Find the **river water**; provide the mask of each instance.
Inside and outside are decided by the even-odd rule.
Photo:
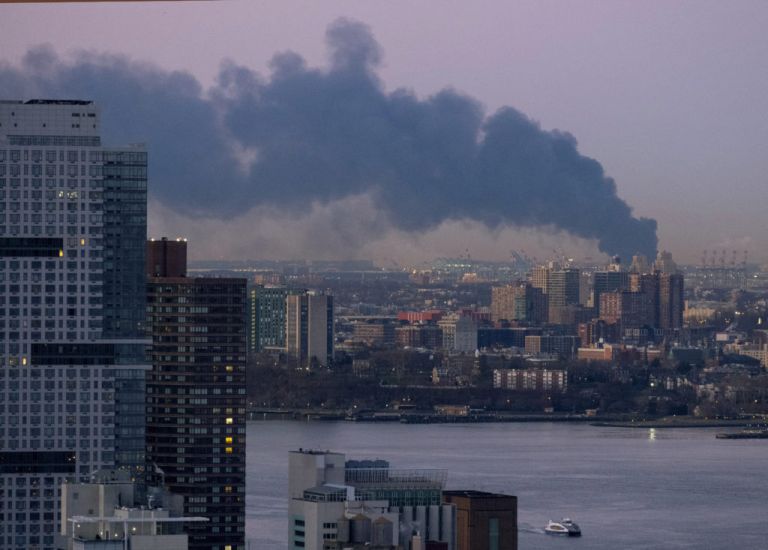
[[[246,531],[252,550],[285,550],[287,546],[287,451],[301,447],[342,451],[350,458],[386,458],[394,468],[439,468],[448,470],[448,489],[474,489],[517,495],[521,550],[575,548],[595,550],[650,549],[768,549],[768,440],[716,440],[715,434],[723,429],[648,429],[593,427],[588,425],[556,423],[460,424],[405,425],[388,423],[257,421],[248,423]],[[582,539],[564,539],[544,535],[542,528],[550,518],[555,520],[570,516],[582,527]]]

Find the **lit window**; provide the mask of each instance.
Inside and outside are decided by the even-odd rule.
[[[225,453],[228,454],[232,454],[233,452],[233,447],[226,447],[225,449]]]
[[[225,420],[225,424],[229,425],[233,424],[233,418],[231,417],[227,417]]]
[[[226,372],[233,372],[234,368],[232,365],[227,365],[225,368]]]
[[[225,443],[230,444],[234,443],[233,442],[233,437],[229,436],[225,438]]]

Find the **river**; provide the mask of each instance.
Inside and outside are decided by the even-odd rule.
[[[446,424],[407,425],[385,423],[256,421],[248,423],[247,466],[246,531],[252,550],[285,550],[287,546],[287,452],[298,447],[343,451],[349,458],[379,458],[389,460],[394,468],[446,468],[449,489],[476,489],[517,495],[521,550],[575,548],[595,550],[650,549],[768,549],[768,440],[718,440],[713,436],[724,429],[651,429],[598,427],[560,423]],[[544,535],[542,528],[550,518],[555,520],[570,516],[582,527],[582,539],[563,539]]]

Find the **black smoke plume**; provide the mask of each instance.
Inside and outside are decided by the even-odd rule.
[[[148,142],[151,157],[151,193],[166,206],[192,215],[203,213],[223,218],[238,215],[259,204],[295,211],[313,203],[322,204],[367,193],[395,227],[408,231],[428,230],[450,219],[472,219],[490,228],[551,226],[588,239],[596,239],[602,251],[627,257],[639,252],[653,258],[657,243],[655,220],[634,217],[630,207],[617,196],[615,182],[606,176],[600,163],[579,153],[575,138],[564,131],[543,131],[537,123],[513,108],[505,107],[487,117],[477,100],[447,88],[423,100],[406,90],[386,91],[376,72],[381,56],[380,48],[365,25],[340,19],[329,26],[326,37],[331,59],[327,69],[309,68],[297,53],[281,53],[273,58],[268,79],[247,68],[224,62],[215,86],[205,91],[194,77],[184,72],[171,72],[121,56],[84,53],[69,61],[61,61],[49,46],[30,50],[20,66],[0,65],[0,96],[7,98],[51,97],[95,99],[104,107],[103,132],[108,143]]]

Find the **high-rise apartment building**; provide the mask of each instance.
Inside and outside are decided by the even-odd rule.
[[[552,270],[549,274],[547,288],[548,310],[548,318],[550,323],[564,323],[567,316],[567,310],[569,306],[578,306],[580,302],[580,270],[575,268],[564,268],[562,269]]]
[[[249,309],[248,318],[249,333],[248,346],[249,353],[257,353],[263,351],[285,350],[286,346],[286,330],[287,296],[295,294],[302,294],[307,291],[296,289],[291,289],[281,286],[268,286],[258,285],[249,291],[249,298],[248,305]]]
[[[189,527],[189,548],[193,550],[243,550],[245,517],[246,354],[245,312],[246,279],[216,278],[159,277],[149,279],[147,303],[148,319],[152,336],[152,368],[147,385],[147,460],[163,470],[165,483],[171,491],[184,496],[184,515],[208,517],[208,523]]]
[[[678,329],[683,327],[684,297],[684,278],[682,274],[669,272],[658,273],[658,285],[659,293],[658,302],[659,322],[658,327],[664,329]]]
[[[548,313],[547,297],[540,288],[528,282],[492,288],[491,310],[492,320],[498,322],[503,320],[510,321],[523,321],[531,323],[541,323],[546,322]]]
[[[611,292],[613,293],[628,290],[629,286],[629,273],[625,271],[613,270],[598,271],[593,274],[593,283],[592,302],[597,317],[600,317],[601,313],[600,298],[603,293]]]
[[[140,478],[144,469],[144,376],[147,369],[144,334],[144,242],[146,238],[147,153],[142,147],[103,148],[100,136],[100,110],[93,102],[77,100],[33,100],[29,101],[0,101],[0,368],[0,490],[3,494],[0,516],[0,549],[52,549],[59,521],[58,488],[65,479],[85,481],[92,472],[104,468],[118,468]]]
[[[334,321],[333,296],[321,293],[305,292],[306,293],[288,295],[286,299],[286,349],[288,354],[295,359],[302,368],[310,368],[314,364],[321,366],[328,366],[333,363],[334,345]]]
[[[620,330],[640,328],[646,326],[653,326],[654,320],[653,298],[644,292],[616,291],[614,292],[604,292],[600,294],[600,320],[613,324],[618,324]]]

